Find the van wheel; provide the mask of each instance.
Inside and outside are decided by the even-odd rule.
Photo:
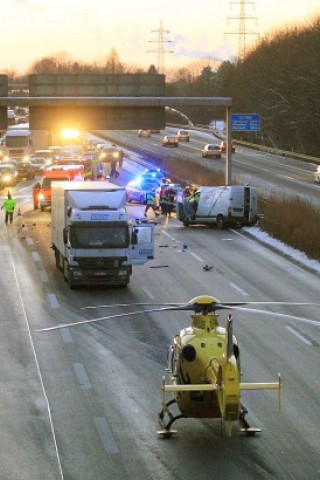
[[[218,215],[216,219],[216,223],[218,228],[221,229],[223,229],[225,225],[224,219],[222,215]]]

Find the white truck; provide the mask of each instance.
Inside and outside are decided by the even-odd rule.
[[[8,157],[8,159],[18,159],[28,161],[36,149],[48,147],[49,132],[44,130],[29,130],[28,126],[25,127],[21,125],[16,125],[8,128],[4,136],[2,152],[3,152],[3,156]]]
[[[64,279],[68,282],[70,287],[96,285],[112,285],[125,286],[129,283],[133,265],[141,265],[154,257],[154,225],[145,223],[139,224],[132,223],[128,217],[125,207],[126,203],[126,195],[125,188],[107,182],[91,181],[79,181],[67,182],[61,181],[52,183],[52,200],[51,204],[52,226],[52,247],[55,253],[56,267],[63,271]]]
[[[202,186],[190,197],[178,199],[177,211],[179,220],[186,226],[194,224],[215,224],[221,229],[227,226],[248,225],[252,225],[256,223],[257,219],[257,193],[255,187],[245,186],[219,186],[215,187],[209,186]]]

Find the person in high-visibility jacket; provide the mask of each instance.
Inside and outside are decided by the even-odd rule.
[[[160,213],[156,212],[157,207],[156,200],[156,196],[155,189],[152,189],[152,191],[147,193],[146,196],[146,205],[144,213],[144,216],[147,216],[147,213],[150,208],[153,210],[156,215],[160,215],[158,214]]]
[[[13,220],[13,215],[16,205],[16,203],[14,199],[11,195],[9,191],[8,190],[7,198],[4,202],[1,208],[2,210],[4,207],[5,211],[5,222],[7,225],[9,220],[10,224],[12,224]]]

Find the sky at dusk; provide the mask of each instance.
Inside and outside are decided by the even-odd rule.
[[[122,63],[147,68],[152,64],[158,66],[159,29],[161,21],[164,30],[162,47],[164,51],[174,51],[164,54],[164,65],[167,69],[185,66],[201,58],[223,60],[232,59],[238,52],[240,1],[216,0],[163,0],[159,1],[151,0],[2,0],[1,5],[1,39],[0,72],[13,70],[23,74],[33,62],[47,56],[65,52],[75,61],[96,62],[101,63],[105,61],[112,48],[116,50]],[[256,0],[245,2],[246,28],[246,43],[248,47],[258,39],[256,32],[262,36],[282,27],[306,23],[320,13],[320,0]]]

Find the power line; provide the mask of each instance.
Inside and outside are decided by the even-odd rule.
[[[164,48],[165,43],[171,43],[171,40],[168,40],[164,38],[164,34],[167,33],[171,33],[167,30],[164,30],[162,25],[162,21],[160,21],[160,24],[159,29],[150,31],[153,33],[154,32],[158,33],[158,39],[156,40],[151,40],[148,42],[153,43],[157,43],[158,47],[157,50],[151,50],[146,52],[149,53],[157,53],[158,55],[158,73],[164,73],[164,54],[167,53],[175,53],[172,51],[166,51]]]
[[[250,4],[254,6],[255,2],[248,0],[240,0],[238,1],[231,1],[229,5],[235,4],[239,4],[239,15],[231,17],[227,17],[227,20],[239,20],[239,30],[236,32],[225,32],[225,35],[231,35],[233,34],[238,35],[238,56],[241,60],[244,58],[246,51],[246,39],[247,35],[256,35],[260,36],[258,32],[248,32],[246,28],[246,23],[250,20],[255,20],[257,23],[258,17],[247,15],[246,11],[245,9],[246,5]]]

